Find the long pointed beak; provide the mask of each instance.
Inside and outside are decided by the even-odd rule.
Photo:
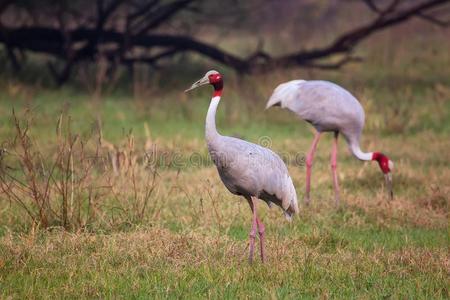
[[[384,173],[386,183],[386,187],[387,187],[390,199],[391,200],[393,200],[393,195],[392,178],[392,173],[390,172],[385,174]]]
[[[209,79],[206,77],[204,77],[192,84],[192,86],[184,91],[185,93],[190,91],[201,86],[205,85],[209,83]]]

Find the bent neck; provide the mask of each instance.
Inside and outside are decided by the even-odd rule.
[[[352,144],[350,147],[351,152],[359,159],[365,161],[371,161],[373,158],[373,152],[363,152],[358,144]]]
[[[206,119],[205,130],[205,134],[207,141],[209,141],[213,139],[219,135],[216,128],[216,124],[215,119],[217,108],[221,98],[222,90],[223,89],[215,89],[210,104],[207,114]]]
[[[389,173],[393,167],[393,163],[391,162],[387,156],[382,153],[378,152],[370,152],[366,153],[362,151],[361,150],[359,145],[357,144],[351,144],[350,147],[351,152],[359,159],[365,161],[376,161],[379,165],[381,171],[385,174]]]

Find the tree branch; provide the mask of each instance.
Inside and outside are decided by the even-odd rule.
[[[80,26],[70,29],[61,30],[51,26],[7,27],[3,26],[0,31],[0,42],[12,49],[45,53],[65,61],[66,65],[61,72],[57,72],[55,68],[51,67],[53,73],[62,78],[67,78],[73,65],[82,60],[90,60],[95,58],[99,50],[99,46],[105,45],[108,59],[127,64],[138,61],[155,65],[159,60],[171,57],[181,52],[192,52],[202,55],[242,73],[261,72],[267,72],[277,68],[284,68],[301,66],[314,68],[331,69],[339,68],[348,63],[357,61],[351,54],[354,48],[363,40],[373,34],[382,30],[399,24],[415,17],[426,18],[442,25],[449,25],[444,21],[437,21],[436,17],[432,16],[432,11],[450,2],[450,0],[431,0],[416,2],[394,0],[384,7],[377,6],[373,0],[362,0],[369,8],[377,14],[373,20],[365,24],[343,33],[330,43],[322,47],[299,51],[275,57],[264,51],[259,47],[256,52],[246,58],[240,57],[218,47],[198,40],[190,36],[171,34],[156,34],[151,31],[166,22],[179,12],[190,7],[189,4],[200,0],[173,0],[169,3],[158,0],[151,1],[142,6],[138,7],[130,14],[123,17],[128,24],[133,23],[133,31],[128,28],[123,31],[105,28],[108,19],[118,8],[124,0],[111,0],[110,4],[105,7],[105,1],[97,0],[97,21],[89,27]],[[149,52],[157,48],[168,49],[153,56],[148,56]],[[322,60],[334,57],[338,60],[333,63]],[[411,5],[401,5],[407,3]]]
[[[418,13],[417,16],[422,19],[426,21],[430,22],[436,25],[444,28],[449,26],[450,22],[448,19],[447,21],[439,20],[438,18],[428,15],[424,13]]]
[[[110,5],[105,8],[104,9],[104,4],[103,0],[97,0],[97,29],[99,30],[103,29],[105,25],[109,18],[124,1],[125,0],[115,0],[110,3]]]
[[[366,4],[368,8],[377,13],[378,13],[382,12],[380,10],[372,0],[360,0],[365,4]]]
[[[358,57],[354,57],[350,55],[348,55],[334,63],[317,63],[313,62],[304,64],[305,67],[320,69],[331,70],[336,70],[349,63],[362,61],[362,58]]]
[[[143,6],[138,8],[134,13],[128,15],[127,18],[130,22],[131,21],[140,17],[144,15],[149,11],[156,5],[161,1],[159,0],[152,0],[154,1],[150,1],[145,5]]]
[[[138,31],[137,35],[141,35],[146,33],[150,30],[157,27],[161,24],[169,19],[177,13],[183,9],[196,0],[178,0],[165,5],[157,9],[154,13],[149,16],[149,21]]]
[[[273,59],[271,63],[263,67],[263,69],[277,67],[287,67],[297,65],[304,65],[306,62],[326,57],[332,55],[346,53],[350,52],[360,42],[372,34],[388,27],[396,25],[413,17],[420,13],[449,2],[449,0],[432,0],[430,1],[425,1],[400,11],[394,11],[398,5],[398,1],[393,1],[387,8],[383,10],[375,20],[367,24],[343,34],[328,46],[312,50],[302,51],[288,55]]]

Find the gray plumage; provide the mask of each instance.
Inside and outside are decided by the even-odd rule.
[[[352,152],[360,152],[359,145],[360,136],[363,129],[365,116],[364,111],[360,103],[351,93],[339,86],[331,82],[325,81],[316,81],[294,80],[279,85],[274,91],[267,104],[266,108],[273,106],[280,106],[288,109],[293,112],[302,119],[312,124],[318,132],[338,131],[344,136],[348,143]]]
[[[265,201],[270,207],[272,202],[282,208],[287,218],[290,219],[294,213],[298,213],[298,208],[296,192],[286,166],[280,157],[275,153],[269,149],[237,138],[220,135],[216,130],[215,121],[215,115],[219,100],[217,97],[212,99],[206,121],[206,138],[209,152],[216,166],[221,179],[229,191],[234,194],[243,196],[248,199],[253,196]]]

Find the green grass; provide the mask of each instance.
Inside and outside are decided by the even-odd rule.
[[[383,297],[448,298],[447,272],[442,265],[448,257],[445,247],[439,239],[424,244],[416,243],[417,236],[392,231],[374,230],[369,233],[353,232],[345,233],[346,238],[323,232],[296,237],[280,236],[269,230],[268,254],[270,259],[267,264],[248,265],[245,258],[245,242],[227,239],[221,240],[216,236],[206,238],[194,233],[175,234],[163,229],[140,229],[128,234],[97,235],[54,233],[45,233],[30,243],[30,238],[3,238],[2,252],[11,256],[3,265],[2,292],[17,297],[105,297],[146,298],[150,295],[157,298],[194,298],[201,297],[224,298],[247,297],[254,298],[265,297],[289,298],[327,296],[335,298],[362,297],[378,298]],[[364,241],[361,246],[349,240],[363,237]],[[408,235],[409,241],[400,246],[392,244],[400,243]],[[368,244],[372,244],[373,248],[367,249]]]
[[[26,181],[26,176],[12,116],[13,107],[22,125],[29,121],[29,136],[34,160],[38,186],[42,185],[49,166],[56,161],[59,147],[63,147],[64,158],[69,157],[66,142],[78,134],[79,138],[74,149],[74,172],[76,180],[80,179],[85,167],[81,154],[89,158],[96,157],[100,122],[104,140],[115,146],[99,148],[99,157],[85,182],[75,184],[73,203],[69,205],[69,223],[64,231],[60,212],[63,201],[54,184],[49,202],[56,215],[50,214],[49,228],[39,228],[17,202],[0,193],[0,298],[175,298],[256,299],[341,298],[448,299],[449,238],[448,221],[450,186],[449,153],[450,113],[450,81],[448,53],[424,49],[418,62],[416,51],[408,52],[403,47],[391,49],[393,62],[374,45],[363,64],[351,65],[339,72],[305,72],[296,70],[245,78],[228,77],[225,94],[218,113],[218,129],[224,134],[235,135],[253,142],[269,141],[271,148],[291,159],[306,152],[312,139],[311,127],[287,112],[279,110],[263,111],[265,101],[277,83],[293,78],[322,78],[336,81],[349,88],[360,100],[366,111],[366,123],[361,147],[370,151],[381,150],[394,159],[394,201],[387,202],[381,174],[375,164],[358,162],[349,155],[344,141],[340,140],[338,169],[343,203],[339,209],[334,208],[329,162],[331,136],[324,136],[319,145],[313,172],[312,205],[306,208],[302,202],[305,172],[303,165],[288,164],[301,206],[301,213],[289,224],[277,208],[269,210],[264,204],[259,205],[259,213],[266,226],[268,263],[248,265],[247,259],[250,210],[244,200],[230,194],[222,184],[210,161],[198,165],[198,159],[208,160],[204,136],[204,122],[210,91],[205,90],[186,95],[180,92],[197,78],[151,79],[150,85],[165,85],[139,97],[120,89],[95,100],[78,86],[54,89],[26,84],[17,79],[5,80],[0,95],[0,143],[11,152],[1,157],[2,175],[5,171]],[[151,187],[152,169],[145,164],[145,143],[157,148],[159,163],[154,191],[145,205],[145,194]],[[131,167],[121,167],[115,175],[108,160],[111,153],[115,155],[127,153]],[[22,193],[23,201],[37,213],[36,205],[27,193]],[[57,119],[63,114],[62,137],[57,134]],[[55,184],[62,184],[65,174],[60,167]],[[71,130],[67,129],[69,117]]]

